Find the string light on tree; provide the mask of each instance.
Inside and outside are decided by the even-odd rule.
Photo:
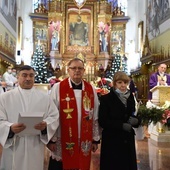
[[[34,51],[33,57],[31,63],[31,65],[34,69],[36,73],[35,79],[35,83],[48,83],[47,78],[47,63],[45,62],[46,58],[43,52],[43,49],[41,45],[38,45],[36,48],[35,53]]]
[[[111,67],[107,70],[106,69],[105,78],[111,79],[112,81],[114,74],[118,71],[122,71],[126,73],[128,72],[127,65],[127,56],[126,58],[125,54],[121,54],[121,47],[118,46],[116,50],[116,54],[113,54],[112,59]],[[109,86],[108,89],[110,88]]]

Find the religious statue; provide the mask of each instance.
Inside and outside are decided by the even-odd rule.
[[[103,22],[99,22],[99,28],[98,28],[100,36],[99,40],[100,42],[100,51],[102,52],[106,52],[109,50],[107,49],[108,43],[108,34],[110,27],[110,23],[108,23],[104,24]]]
[[[34,11],[34,13],[48,13],[48,11],[44,5],[42,4],[38,4],[38,9],[37,7]]]
[[[52,19],[49,23],[49,27],[51,40],[51,50],[54,51],[58,51],[59,49],[60,36],[61,22],[62,21],[58,21],[54,22]]]
[[[51,45],[51,50],[58,50],[59,36],[59,31],[55,28],[53,32],[52,33],[51,44],[52,46]]]
[[[114,6],[112,17],[117,16],[124,16],[125,14],[121,9],[121,7],[116,6],[115,8]]]

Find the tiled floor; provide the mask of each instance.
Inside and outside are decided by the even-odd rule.
[[[170,170],[170,142],[166,143],[158,143],[150,139],[146,139],[142,141],[137,141],[136,145],[138,162],[138,170]]]
[[[170,143],[157,143],[154,141],[150,139],[146,139],[142,140],[136,141],[137,159],[138,166],[138,170],[170,170]],[[91,169],[89,170],[99,170],[99,163],[100,149],[98,149],[98,151],[92,155]],[[47,158],[45,162],[45,166],[44,170],[47,170]],[[0,155],[2,149],[0,147]]]
[[[136,141],[136,145],[137,157],[138,170],[170,170],[170,143],[158,143],[150,139],[145,138],[144,140],[140,140]],[[92,156],[91,170],[99,170],[99,160],[100,152],[99,150],[94,154]]]

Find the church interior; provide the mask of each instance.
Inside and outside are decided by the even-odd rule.
[[[99,89],[102,94],[108,92],[115,72],[122,71],[131,76],[137,88],[137,101],[145,104],[148,102],[149,86],[149,78],[151,74],[155,72],[161,63],[167,64],[167,73],[170,74],[170,44],[169,40],[170,36],[170,0],[28,0],[0,0],[0,74],[2,75],[9,65],[17,69],[23,65],[30,65],[38,67],[45,66],[46,72],[40,69],[36,72],[43,72],[42,80],[36,79],[35,86],[48,92],[52,84],[62,80],[68,76],[67,71],[67,65],[70,60],[76,57],[84,61],[86,70],[83,78]],[[152,125],[153,130],[148,137],[149,125],[136,130],[136,140],[137,160],[138,170],[169,170],[170,166],[168,161],[170,158],[170,128],[164,127],[160,124]],[[91,170],[99,170],[100,146],[98,151],[92,154],[91,166]],[[169,95],[169,91],[155,92],[157,97],[162,95],[157,93],[164,93],[163,97],[159,100],[167,101]],[[48,150],[44,164],[44,170],[47,170],[48,164]],[[0,147],[0,156],[2,151],[2,147]]]

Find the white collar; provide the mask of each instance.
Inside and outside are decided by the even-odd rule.
[[[82,80],[80,83],[76,83],[69,77],[68,79],[69,85],[72,89],[71,81],[76,85],[78,85],[82,83],[82,90],[84,90],[84,82]]]

